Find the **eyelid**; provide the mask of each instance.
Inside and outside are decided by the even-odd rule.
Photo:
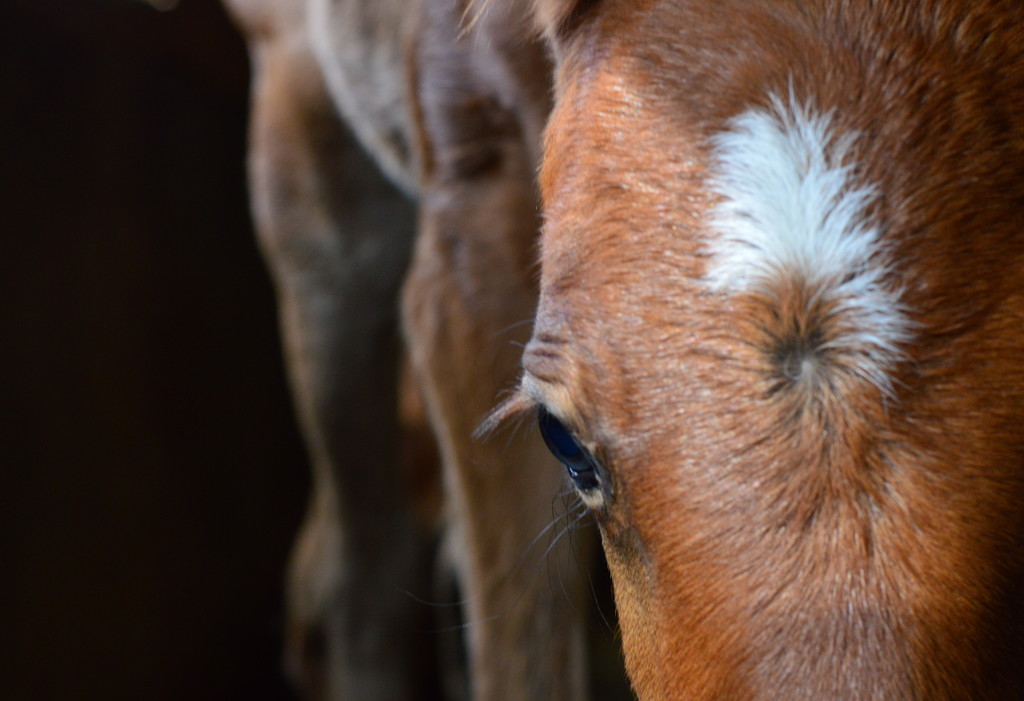
[[[568,389],[564,385],[535,376],[530,371],[526,369],[520,384],[520,391],[532,401],[536,407],[543,407],[576,434],[580,433],[579,429],[584,425],[581,415],[576,408]]]

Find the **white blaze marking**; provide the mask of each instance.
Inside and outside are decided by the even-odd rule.
[[[728,130],[717,135],[712,142],[717,165],[710,188],[722,198],[711,213],[710,223],[717,236],[709,245],[711,256],[707,277],[714,290],[721,292],[772,292],[782,280],[795,279],[837,305],[835,315],[829,319],[839,333],[824,350],[836,351],[854,371],[886,391],[892,389],[887,370],[900,355],[898,346],[908,338],[909,325],[899,301],[899,292],[886,285],[887,268],[882,259],[879,230],[867,222],[865,210],[875,194],[872,188],[854,183],[852,164],[847,160],[854,138],[834,135],[829,117],[800,106],[792,97],[788,103],[773,97],[772,110],[752,109],[733,119]]]

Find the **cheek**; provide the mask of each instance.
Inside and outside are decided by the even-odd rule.
[[[658,686],[659,677],[664,678],[664,673],[658,674],[658,670],[662,668],[663,654],[660,643],[657,595],[654,579],[644,556],[628,537],[616,537],[613,543],[606,533],[603,538],[607,560],[613,583],[616,606],[618,613],[627,670],[638,698],[642,700],[664,698],[663,690]]]
[[[688,698],[752,698],[757,695],[747,687],[747,679],[737,672],[736,662],[743,657],[744,639],[731,633],[742,629],[733,589],[729,585],[728,574],[717,560],[718,551],[700,552],[685,547],[689,525],[676,518],[664,518],[684,511],[685,501],[624,501],[638,484],[619,485],[618,495],[620,510],[608,514],[602,524],[602,540],[613,583],[627,670],[639,701],[659,701]],[[657,492],[652,485],[641,485],[648,494]],[[651,513],[661,514],[663,518],[650,518]]]

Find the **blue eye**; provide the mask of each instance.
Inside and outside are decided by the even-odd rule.
[[[566,468],[576,487],[581,490],[590,490],[599,486],[595,465],[595,461],[573,436],[569,430],[553,415],[542,407],[538,413],[538,422],[541,434],[547,446],[552,453]]]

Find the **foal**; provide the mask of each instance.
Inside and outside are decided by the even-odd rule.
[[[544,215],[540,303],[520,390],[507,411],[538,406],[541,429],[597,518],[614,580],[628,669],[641,699],[1009,699],[1024,695],[1024,591],[1024,4],[1007,2],[722,0],[718,2],[593,0],[538,3],[556,61],[556,101],[547,128],[541,181]]]

